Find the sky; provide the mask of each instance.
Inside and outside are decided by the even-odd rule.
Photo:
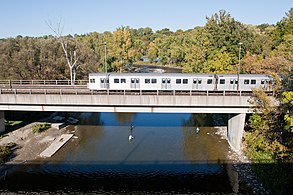
[[[0,38],[4,38],[15,37],[19,35],[37,37],[47,35],[54,34],[48,25],[50,21],[54,27],[60,20],[63,27],[63,34],[86,34],[95,31],[101,33],[108,31],[113,32],[118,28],[124,26],[128,26],[135,29],[149,27],[154,31],[166,28],[175,31],[180,29],[185,30],[192,29],[197,26],[204,26],[206,23],[206,17],[209,17],[221,10],[227,11],[236,20],[245,24],[251,24],[255,25],[267,23],[270,24],[275,24],[282,19],[293,6],[293,0],[0,0]]]

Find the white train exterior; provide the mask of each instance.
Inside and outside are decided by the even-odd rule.
[[[265,74],[239,74],[239,90],[237,85],[238,78],[238,74],[195,74],[173,73],[107,73],[89,73],[89,79],[88,88],[91,90],[114,90],[137,90],[150,91],[163,90],[186,91],[250,91],[254,88],[258,88],[262,87],[265,91],[272,91],[273,78],[269,75]]]

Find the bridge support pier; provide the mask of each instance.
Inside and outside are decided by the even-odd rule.
[[[5,131],[5,124],[4,115],[4,111],[0,111],[0,133]]]
[[[244,128],[246,114],[244,113],[242,113],[232,117],[228,120],[228,142],[231,147],[234,151],[239,152],[241,148],[241,145]]]

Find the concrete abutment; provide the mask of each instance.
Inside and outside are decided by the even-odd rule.
[[[246,113],[242,113],[232,116],[228,121],[228,142],[232,149],[236,152],[240,152],[241,148],[242,138],[244,129]]]

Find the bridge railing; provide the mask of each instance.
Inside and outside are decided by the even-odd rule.
[[[32,94],[41,95],[39,94],[46,95],[87,95],[130,95],[158,95],[162,96],[166,95],[177,96],[251,96],[253,93],[246,91],[185,91],[163,90],[148,91],[138,90],[128,90],[112,91],[108,90],[98,91],[93,91],[86,88],[87,87],[81,88],[77,87],[73,88],[74,87],[68,88],[64,88],[58,87],[60,88],[0,88],[0,94],[27,94],[34,95]]]
[[[71,85],[71,81],[69,80],[0,80],[0,85],[3,86],[20,85]],[[88,81],[89,80],[77,80],[73,83],[76,85],[87,85]]]

